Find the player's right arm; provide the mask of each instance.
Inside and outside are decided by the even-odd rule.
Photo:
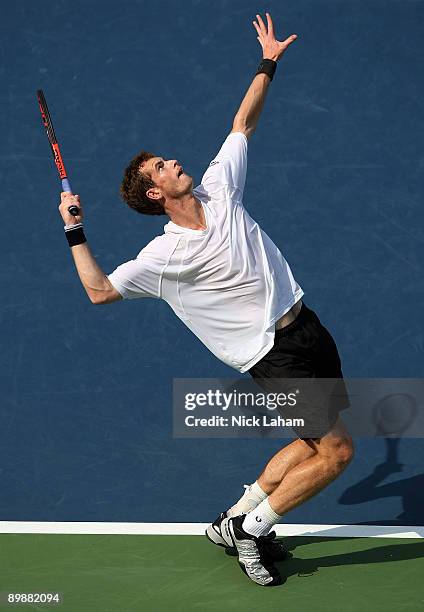
[[[82,284],[89,298],[93,304],[107,304],[122,299],[122,295],[115,289],[95,259],[87,242],[73,246],[71,250],[75,265]],[[65,225],[69,225],[81,223],[83,218],[83,211],[78,196],[65,192],[61,193],[61,202],[59,209]],[[70,214],[68,209],[72,204],[77,205],[80,209],[80,213],[76,218]]]

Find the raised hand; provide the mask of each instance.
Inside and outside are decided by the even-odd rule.
[[[260,15],[256,15],[257,21],[253,21],[253,25],[258,33],[257,39],[261,45],[263,52],[263,58],[278,61],[291,43],[298,37],[295,33],[282,42],[276,40],[274,33],[274,27],[270,13],[266,13],[267,25],[266,27],[265,24]]]

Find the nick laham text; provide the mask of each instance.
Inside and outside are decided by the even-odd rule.
[[[216,428],[225,427],[304,427],[304,419],[296,419],[284,418],[278,415],[272,417],[268,415],[254,416],[249,417],[243,416],[236,416],[226,417],[214,415],[208,418],[199,418],[192,415],[185,416],[185,425],[188,427],[212,427]]]

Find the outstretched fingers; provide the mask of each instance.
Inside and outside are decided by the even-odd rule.
[[[267,22],[268,30],[268,34],[273,37],[274,37],[274,31],[273,22],[270,14],[268,13],[266,13]]]
[[[297,39],[297,35],[295,33],[282,42],[275,38],[274,25],[270,13],[266,13],[267,26],[259,13],[256,16],[256,20],[252,21],[257,33],[257,38],[262,47],[264,53],[267,53],[267,57],[279,59],[289,45]]]
[[[256,16],[259,25],[260,31],[260,33],[264,36],[268,35],[267,34],[267,30],[265,25],[260,15],[258,13]]]
[[[262,36],[261,35],[261,31],[259,25],[255,22],[257,21],[254,21],[252,22],[258,34],[258,37]]]
[[[296,41],[297,36],[298,35],[294,34],[290,36],[282,43],[282,44],[286,47],[290,45],[295,39]]]

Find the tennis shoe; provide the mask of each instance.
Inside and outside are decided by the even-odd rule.
[[[243,572],[255,583],[262,586],[276,586],[282,584],[282,578],[278,571],[265,553],[268,543],[267,536],[262,536],[256,537],[244,531],[242,526],[244,519],[244,515],[231,518],[228,521],[227,526],[232,541],[238,552],[238,559],[239,565]]]
[[[226,549],[225,552],[230,556],[238,556],[237,548],[235,546],[228,528],[228,523],[230,519],[226,512],[222,512],[216,520],[207,528],[205,533],[207,538],[213,543]],[[273,562],[286,560],[288,556],[288,552],[282,544],[275,540],[276,536],[275,531],[271,531],[267,536],[262,536],[262,543],[263,553],[267,560]]]
[[[208,539],[213,543],[219,546],[225,547],[229,546],[229,545],[222,535],[221,528],[222,523],[227,517],[227,512],[222,512],[216,520],[212,524],[207,527],[205,534]]]

